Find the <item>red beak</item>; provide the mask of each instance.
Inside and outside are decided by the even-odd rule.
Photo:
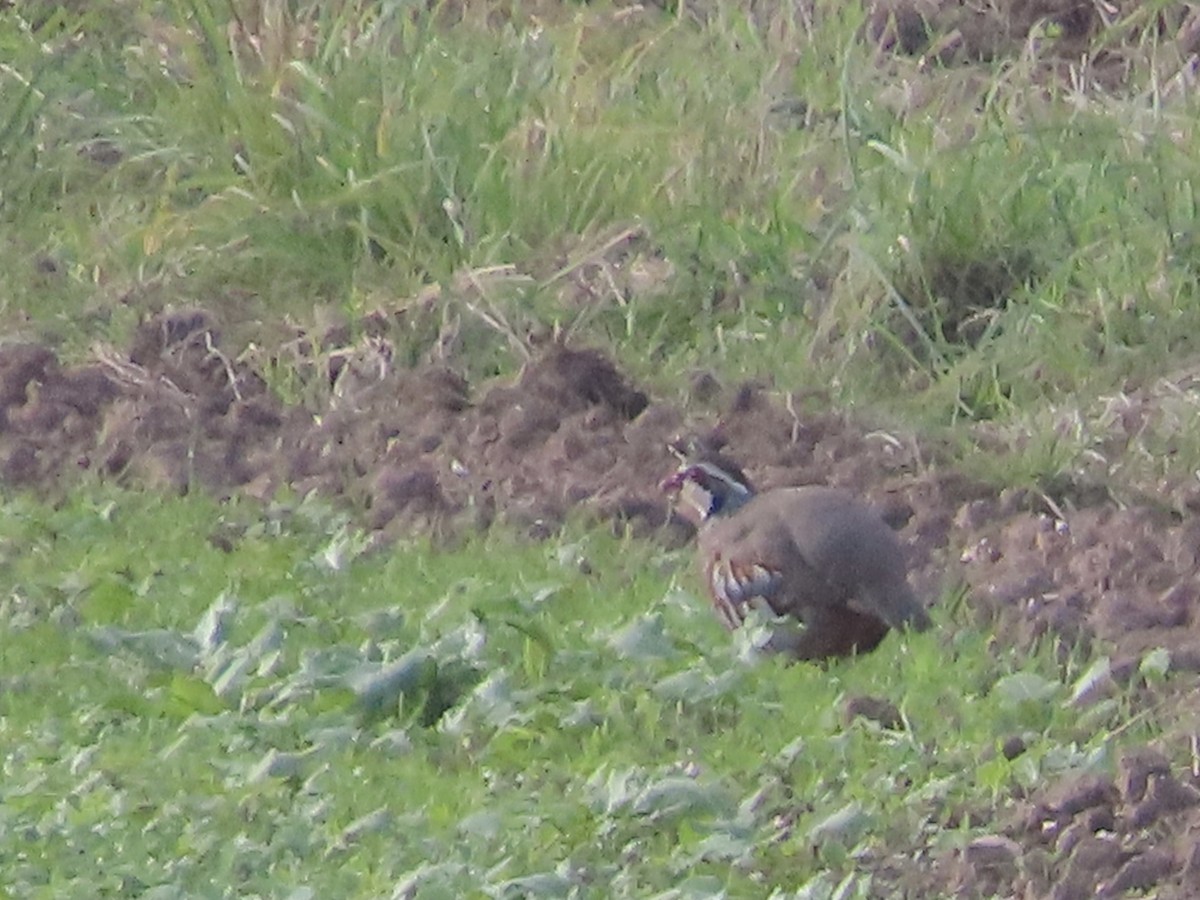
[[[660,484],[660,490],[666,493],[670,493],[677,492],[681,489],[688,478],[688,470],[685,468],[674,473],[665,479]]]

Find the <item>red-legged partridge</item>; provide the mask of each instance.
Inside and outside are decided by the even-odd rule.
[[[705,583],[718,616],[731,630],[741,626],[750,607],[764,601],[775,615],[794,617],[805,626],[797,632],[777,631],[767,647],[806,660],[863,653],[875,648],[890,628],[928,629],[932,622],[908,584],[903,549],[891,528],[869,507],[843,490],[821,486],[789,487],[757,494],[739,471],[710,462],[696,462],[685,465],[663,483],[664,489],[675,495],[678,511],[699,528],[699,558]]]

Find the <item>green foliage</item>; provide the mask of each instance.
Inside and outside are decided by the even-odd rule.
[[[418,360],[449,324],[461,323],[459,362],[478,376],[514,366],[520,336],[560,324],[577,339],[619,347],[625,364],[667,393],[696,365],[728,377],[767,376],[783,389],[824,387],[839,405],[870,404],[907,423],[950,428],[953,453],[1000,482],[1048,486],[1102,442],[1106,419],[1084,420],[1088,402],[1162,376],[1197,349],[1196,119],[1188,97],[1126,96],[1049,87],[1036,59],[942,70],[896,57],[884,68],[861,39],[861,6],[837,2],[612,8],[602,4],[441,4],[107,0],[101,3],[12,3],[0,20],[0,322],[79,353],[98,337],[123,342],[133,321],[168,304],[199,303],[219,313],[234,355],[252,338],[275,369],[279,322],[313,323],[327,310],[397,312],[398,360]],[[269,509],[99,493],[52,508],[9,498],[0,517],[0,845],[4,896],[679,896],[874,896],[865,851],[914,846],[920,834],[963,843],[1010,798],[1068,770],[1109,767],[1117,738],[1154,724],[1131,719],[1121,692],[1081,709],[1109,674],[1106,662],[998,650],[968,626],[888,642],[873,656],[823,669],[754,660],[669,573],[687,567],[635,542],[575,531],[543,546],[500,535],[449,553],[418,543],[378,556],[346,520],[312,502]],[[1200,467],[1193,403],[1165,403],[1129,455],[1151,482]],[[611,258],[608,236],[638,231],[658,268],[640,281],[618,279],[639,260]],[[906,730],[843,718],[846,698],[868,694],[896,704]],[[1143,659],[1140,676],[1152,687],[1170,676],[1160,651]],[[979,453],[980,420],[1007,450]],[[1011,761],[997,751],[1012,736],[1029,748]],[[437,281],[433,310],[412,299]]]
[[[311,319],[315,308],[402,309],[424,284],[442,284],[440,321],[483,313],[510,326],[507,339],[492,328],[463,331],[464,357],[494,372],[514,336],[558,323],[580,338],[622,345],[629,365],[662,379],[697,365],[774,377],[782,386],[828,384],[843,403],[887,404],[930,424],[1017,419],[1160,372],[1163,359],[1189,352],[1198,326],[1192,239],[1197,173],[1186,100],[1150,108],[1113,97],[1023,87],[1041,78],[1034,58],[1006,70],[911,68],[902,58],[886,73],[860,38],[862,9],[834,2],[755,9],[717,2],[701,14],[564,5],[522,12],[496,4],[488,21],[451,6],[424,13],[392,3],[295,3],[276,7],[184,0],[143,8],[129,0],[29,10],[0,24],[8,64],[0,75],[0,164],[6,174],[0,216],[15,239],[0,248],[0,291],[11,317],[30,315],[43,333],[78,344],[163,304],[198,301],[222,313],[235,333],[263,342],[257,319]],[[633,289],[597,281],[585,309],[564,300],[565,285],[585,275],[603,239],[635,222],[643,225],[664,272]],[[413,359],[433,340],[429,327],[412,326]],[[504,290],[476,273],[517,272]]]
[[[1,515],[0,740],[9,748],[0,796],[8,832],[26,836],[25,853],[0,862],[9,895],[79,897],[139,888],[207,895],[215,882],[241,895],[288,896],[300,888],[341,896],[509,896],[647,896],[687,884],[695,896],[747,896],[839,882],[867,896],[871,877],[854,862],[869,847],[903,848],[952,820],[990,817],[1014,796],[1070,769],[1107,767],[1114,748],[1107,717],[1080,717],[1072,705],[1107,672],[1106,661],[1062,669],[1049,656],[1000,652],[970,629],[891,638],[873,655],[824,668],[746,656],[674,573],[685,562],[628,539],[572,531],[538,545],[498,534],[449,553],[417,542],[386,555],[366,552],[340,517],[314,504],[272,508],[117,494],[71,500],[55,511],[13,498]],[[843,717],[847,696],[886,697],[902,711],[904,731]],[[1016,734],[1030,749],[1015,761],[995,756],[999,742]],[[79,862],[104,855],[104,870]]]

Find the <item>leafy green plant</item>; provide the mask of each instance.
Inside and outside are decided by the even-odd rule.
[[[1200,465],[1185,363],[1197,335],[1195,109],[1158,77],[1173,51],[1145,39],[1125,92],[1053,82],[1034,53],[989,67],[878,56],[857,5],[834,2],[611,8],[602,4],[219,3],[110,1],[97,4],[12,3],[0,20],[0,313],[7,335],[50,341],[78,358],[97,337],[124,343],[134,322],[166,306],[200,304],[219,314],[232,356],[253,340],[271,382],[290,400],[323,401],[322,378],[278,350],[303,327],[319,346],[326,323],[380,314],[404,364],[438,350],[476,379],[514,369],[546,332],[610,346],[659,394],[673,394],[691,369],[825,391],[834,402],[949,436],[947,453],[997,482],[1064,494],[1085,457],[1142,486],[1187,476]],[[641,542],[573,528],[541,545],[499,531],[449,552],[416,540],[376,554],[350,520],[312,499],[268,506],[122,494],[94,484],[55,507],[7,496],[0,522],[0,744],[6,749],[1,822],[0,883],[11,897],[127,895],[396,896],[873,896],[872,851],[963,845],[1014,798],[1067,771],[1108,768],[1120,743],[1161,726],[1155,705],[1135,711],[1134,691],[1166,691],[1171,660],[1148,653],[1134,688],[1109,686],[1103,660],[997,648],[948,602],[939,632],[888,639],[875,655],[822,669],[759,659],[721,630],[682,576],[687,563]],[[1141,389],[1148,426],[1110,450],[1117,415],[1104,398]],[[846,714],[863,695],[895,705],[891,723]],[[1159,9],[1152,3],[1121,22],[1121,35]]]
[[[0,521],[6,601],[0,606],[0,681],[5,687],[0,733],[13,749],[2,796],[11,826],[40,837],[22,859],[0,863],[14,897],[52,888],[61,896],[80,896],[136,878],[147,888],[192,892],[219,878],[245,891],[278,891],[280,883],[365,897],[417,883],[432,893],[642,895],[687,881],[744,897],[821,878],[865,884],[853,861],[866,847],[899,846],[969,807],[982,819],[1062,767],[1104,765],[1113,742],[1103,720],[1084,721],[1066,701],[1089,681],[1086,671],[1069,687],[1051,654],[995,653],[984,634],[894,636],[868,657],[823,668],[745,656],[700,601],[668,574],[686,563],[633,540],[571,530],[543,545],[497,534],[448,553],[417,542],[381,556],[352,549],[342,517],[314,503],[259,512],[254,506],[113,494],[74,498],[56,511],[13,498]],[[900,709],[902,728],[844,716],[847,696],[885,697]],[[977,760],[1014,733],[1030,748],[1016,761]],[[104,846],[109,862],[103,874],[68,861]],[[195,539],[219,528],[222,542]]]

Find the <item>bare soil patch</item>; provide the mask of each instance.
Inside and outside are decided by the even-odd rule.
[[[445,365],[396,366],[386,340],[374,336],[347,347],[326,347],[311,367],[321,389],[317,404],[284,403],[256,368],[227,355],[214,316],[200,309],[155,316],[142,325],[126,352],[102,351],[88,364],[65,367],[48,347],[30,343],[0,345],[0,475],[6,483],[52,493],[83,476],[181,492],[197,488],[269,499],[285,488],[350,501],[383,545],[400,533],[423,528],[447,538],[503,520],[537,537],[552,534],[573,510],[676,545],[690,537],[689,526],[672,516],[656,485],[676,465],[667,445],[682,435],[697,435],[740,462],[760,487],[821,482],[850,488],[877,503],[907,544],[916,585],[933,599],[958,583],[967,587],[969,609],[982,624],[1023,645],[1051,639],[1064,648],[1099,640],[1111,647],[1113,685],[1138,679],[1138,662],[1149,649],[1164,647],[1175,670],[1199,672],[1200,521],[1182,504],[1173,511],[1152,505],[1116,507],[1102,491],[1061,501],[1018,491],[997,492],[950,469],[913,436],[878,432],[831,411],[821,396],[779,395],[753,383],[727,386],[707,372],[695,375],[688,409],[640,391],[602,351],[549,344],[514,379],[474,386]],[[1123,760],[1119,781],[1061,786],[1029,801],[1025,816],[957,854],[885,870],[897,888],[973,896],[1118,896],[1140,889],[1183,898],[1200,875],[1200,777],[1172,767],[1162,753],[1147,747]]]
[[[1150,746],[1129,751],[1120,759],[1117,778],[1091,775],[1067,778],[1020,805],[1019,811],[993,834],[975,839],[960,852],[942,855],[926,868],[912,866],[896,872],[896,883],[911,896],[1008,897],[1077,900],[1147,895],[1169,900],[1195,897],[1200,870],[1200,778],[1195,770],[1172,766],[1165,754]]]

